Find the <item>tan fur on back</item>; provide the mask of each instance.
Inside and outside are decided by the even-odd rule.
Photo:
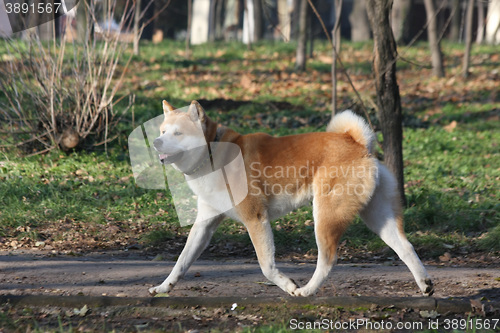
[[[322,196],[333,205],[338,202],[339,209],[330,212],[336,221],[349,221],[370,200],[376,185],[376,178],[378,173],[376,159],[371,156],[366,148],[355,141],[349,133],[342,134],[332,133],[311,133],[277,138],[264,134],[253,134],[242,136],[236,135],[233,142],[239,145],[242,151],[246,167],[248,182],[251,186],[248,197],[237,208],[245,218],[252,219],[247,215],[268,208],[263,206],[274,197],[286,195],[288,193],[276,193],[266,194],[264,184],[279,189],[284,189],[295,195],[290,197],[290,201],[304,199],[311,200],[313,195],[318,198]],[[294,206],[293,202],[289,205]]]

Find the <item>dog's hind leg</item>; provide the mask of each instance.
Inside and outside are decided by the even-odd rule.
[[[332,197],[316,195],[313,201],[313,212],[315,224],[315,233],[318,250],[318,255],[316,269],[310,281],[304,286],[294,291],[294,296],[312,296],[327,278],[333,266],[337,260],[337,248],[341,237],[350,222],[354,217],[354,213],[342,202],[334,202],[332,206]]]
[[[260,216],[250,221],[245,221],[244,223],[249,233],[249,235],[254,246],[261,269],[265,277],[274,283],[283,290],[292,295],[297,288],[295,282],[278,270],[275,264],[275,250],[272,229],[266,216],[259,214]]]
[[[360,215],[369,228],[381,237],[384,242],[393,249],[410,270],[423,294],[429,297],[433,292],[433,284],[424,267],[410,242],[407,239],[403,229],[402,212],[396,188],[396,181],[394,177],[385,166],[379,165],[379,183],[373,197],[366,207],[361,211]]]
[[[209,206],[199,201],[197,219],[191,229],[187,240],[183,250],[180,255],[172,271],[163,283],[160,285],[149,289],[149,293],[154,296],[155,294],[162,293],[167,293],[171,291],[175,285],[185,274],[194,261],[198,258],[206,247],[207,247],[214,232],[224,217],[223,215],[215,215],[218,213]],[[203,215],[212,217],[209,218],[203,218]]]

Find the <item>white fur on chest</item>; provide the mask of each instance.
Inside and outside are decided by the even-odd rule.
[[[233,208],[233,204],[230,197],[221,168],[204,176],[192,179],[186,178],[188,184],[192,191],[202,200],[218,212],[223,213]]]

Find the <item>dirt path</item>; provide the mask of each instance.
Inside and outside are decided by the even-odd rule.
[[[147,296],[147,289],[163,281],[174,265],[174,261],[156,261],[140,253],[114,253],[92,254],[78,257],[72,256],[56,256],[24,251],[14,252],[0,252],[0,294],[29,295],[39,294],[52,295],[74,295],[140,297]],[[178,283],[171,296],[286,296],[279,288],[269,283],[262,274],[255,259],[198,260],[183,280]],[[368,264],[340,264],[335,267],[317,296],[374,296],[397,297],[420,296],[410,272],[401,262],[395,261],[392,265]],[[455,297],[484,297],[493,301],[500,301],[500,271],[498,267],[482,268],[428,266],[429,273],[433,279],[436,291],[434,296],[438,298]],[[280,268],[300,285],[304,285],[312,275],[315,265],[311,262],[282,262],[277,263]]]

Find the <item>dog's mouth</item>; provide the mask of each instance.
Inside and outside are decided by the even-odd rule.
[[[175,162],[181,158],[183,154],[183,152],[177,152],[179,153],[170,154],[160,153],[159,156],[160,162],[163,164],[170,164]]]

